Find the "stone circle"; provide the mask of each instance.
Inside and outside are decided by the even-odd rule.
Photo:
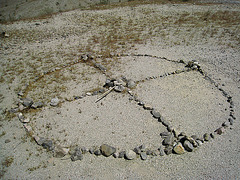
[[[226,129],[233,125],[235,120],[234,111],[234,103],[231,96],[211,78],[203,70],[197,61],[190,61],[186,63],[182,60],[178,61],[168,59],[164,57],[153,56],[146,54],[111,54],[111,56],[106,58],[119,57],[124,58],[127,60],[132,57],[137,58],[141,57],[154,59],[155,61],[160,60],[173,63],[177,69],[173,69],[168,72],[158,72],[154,71],[153,75],[148,76],[149,73],[146,74],[140,70],[137,74],[132,73],[136,71],[134,65],[127,71],[127,78],[122,76],[120,79],[116,79],[112,76],[118,76],[123,72],[118,72],[116,67],[113,71],[108,71],[108,67],[103,66],[103,65],[94,61],[95,57],[89,58],[89,55],[82,55],[80,60],[76,60],[70,64],[65,65],[62,69],[80,63],[85,63],[92,68],[98,69],[107,79],[105,83],[96,90],[77,95],[66,101],[74,102],[80,99],[85,99],[85,101],[99,94],[100,98],[95,103],[100,101],[108,96],[113,90],[117,93],[129,96],[129,101],[133,101],[138,108],[142,108],[142,111],[151,115],[153,120],[161,124],[165,127],[165,131],[159,132],[159,133],[162,138],[162,146],[158,144],[158,148],[150,149],[143,144],[141,146],[137,145],[133,148],[124,149],[124,150],[110,144],[105,143],[99,146],[76,148],[72,151],[70,151],[70,146],[66,147],[57,143],[54,139],[50,139],[47,137],[41,137],[34,132],[35,127],[32,127],[32,121],[27,117],[32,108],[40,111],[46,107],[51,108],[61,106],[66,103],[55,97],[47,105],[40,101],[34,102],[32,99],[28,98],[28,93],[34,88],[33,84],[48,75],[62,70],[59,67],[44,73],[28,85],[23,92],[19,93],[20,101],[18,111],[18,117],[29,135],[33,137],[37,144],[51,152],[57,158],[61,158],[69,154],[72,161],[81,160],[83,159],[83,155],[88,152],[97,156],[103,155],[107,157],[112,156],[116,158],[121,158],[125,157],[128,161],[139,157],[143,160],[147,160],[149,156],[162,156],[165,154],[169,155],[173,153],[178,155],[194,151],[202,144],[215,138],[215,136],[223,134]],[[157,107],[156,103],[151,104],[146,98],[147,96],[141,95],[141,90],[140,86],[144,87],[145,85],[152,86],[151,88],[154,89],[151,82],[157,82],[158,80],[167,79],[164,83],[166,83],[172,78],[184,78],[185,73],[192,73],[192,77],[202,78],[201,82],[210,84],[208,87],[215,88],[214,92],[221,94],[221,100],[223,99],[228,103],[228,107],[222,106],[225,110],[223,112],[227,115],[222,119],[220,119],[221,123],[211,131],[207,129],[208,131],[204,133],[189,134],[189,132],[179,132],[179,129],[174,121],[168,118],[168,114],[161,113],[161,106]],[[196,95],[195,95],[194,100],[200,98]],[[191,108],[190,110],[183,113],[191,113]],[[184,67],[179,70],[180,65]],[[140,80],[136,78],[140,76]],[[57,112],[57,114],[61,114],[61,112]],[[204,127],[208,127],[207,123]],[[79,113],[82,113],[80,108]]]

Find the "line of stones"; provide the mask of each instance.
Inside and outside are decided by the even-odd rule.
[[[169,75],[177,74],[193,70],[197,70],[203,75],[206,80],[208,80],[218,88],[227,99],[230,105],[230,113],[228,121],[225,121],[220,128],[216,129],[213,133],[206,133],[201,137],[197,137],[196,135],[188,136],[183,132],[179,133],[171,126],[169,122],[164,119],[159,112],[158,112],[150,105],[145,104],[144,102],[139,100],[136,95],[135,96],[129,88],[127,92],[132,96],[128,100],[135,100],[141,107],[142,105],[145,110],[149,110],[153,116],[167,128],[167,131],[160,133],[161,137],[164,139],[162,143],[165,148],[161,146],[156,150],[151,150],[142,145],[131,150],[116,152],[116,148],[113,147],[106,144],[104,144],[99,148],[95,147],[88,149],[84,147],[65,148],[59,145],[55,145],[53,141],[42,137],[35,136],[31,127],[26,123],[30,123],[30,119],[25,119],[22,113],[19,113],[18,116],[19,120],[23,123],[24,127],[29,134],[33,137],[37,144],[42,146],[46,149],[53,152],[54,157],[63,157],[69,153],[72,161],[82,160],[84,154],[88,152],[92,154],[98,155],[103,155],[107,157],[112,155],[116,158],[125,158],[129,160],[134,159],[139,156],[140,156],[142,160],[146,160],[148,155],[154,156],[167,154],[167,155],[172,153],[181,154],[185,153],[186,151],[190,152],[203,143],[208,141],[212,138],[217,134],[221,135],[228,126],[233,125],[233,121],[236,119],[234,115],[234,104],[231,97],[208,76],[203,72],[197,61],[191,61],[185,66],[189,69],[177,70],[173,72],[164,74],[159,76],[160,78],[165,77]],[[120,82],[115,80],[108,80],[105,84],[113,82],[114,89],[118,92],[122,92],[123,90],[121,87],[119,91],[119,86],[123,86]],[[186,64],[182,60],[178,61],[169,60],[165,58],[158,57],[149,55],[143,55],[139,54],[135,55],[124,54],[121,56],[146,56],[156,58],[164,59],[173,62]],[[36,108],[42,107],[42,105],[37,106],[33,106],[34,103],[28,102],[32,105],[29,106],[25,101],[25,106]],[[93,59],[93,56],[84,56],[81,57],[85,61],[89,59]],[[156,79],[158,76],[153,76],[151,77],[147,77],[145,80]],[[98,66],[94,66],[102,71],[106,71],[106,69],[100,68],[102,66],[98,64]],[[144,80],[138,80],[137,83],[144,82]],[[86,95],[90,96],[95,94],[86,93]],[[75,62],[67,66],[70,66],[77,63]],[[51,102],[54,107],[55,102]],[[55,71],[60,69],[56,67]],[[45,74],[55,72],[51,71]],[[77,96],[81,98],[86,96]],[[116,55],[119,57],[122,55]],[[103,93],[103,91],[99,93]]]
[[[165,147],[164,152],[168,155],[172,153],[178,154],[182,154],[186,152],[190,152],[194,151],[194,149],[200,146],[205,142],[207,142],[211,139],[214,139],[216,135],[220,135],[224,133],[225,129],[229,128],[228,127],[233,125],[234,121],[236,118],[234,114],[234,103],[231,96],[224,90],[212,79],[207,75],[203,71],[200,66],[196,61],[191,61],[185,66],[189,68],[190,69],[180,71],[183,72],[188,72],[192,70],[199,71],[203,76],[203,77],[216,87],[219,91],[221,91],[223,96],[227,98],[227,102],[229,103],[229,107],[230,111],[228,119],[223,122],[222,125],[213,132],[209,134],[210,133],[206,133],[201,137],[199,137],[195,135],[189,136],[184,132],[179,133],[157,110],[150,105],[146,104],[142,101],[138,99],[136,95],[130,94],[132,96],[132,100],[136,101],[138,105],[142,106],[145,110],[149,110],[152,115],[167,128],[167,131],[165,132],[160,133],[160,135],[163,139],[162,143]],[[158,77],[166,77],[166,76],[175,74],[173,71],[173,73],[169,73],[164,75],[165,76],[161,75]],[[144,80],[149,80],[159,78],[155,76],[151,77]],[[138,153],[140,151],[139,147],[138,149]]]
[[[70,63],[62,65],[62,67],[57,67],[44,72],[34,78],[32,82],[26,83],[24,87],[22,89],[18,94],[21,96],[26,97],[27,93],[31,90],[32,85],[41,79],[46,75],[49,75],[57,71],[60,71],[65,68],[75,65],[79,63],[85,63],[89,65],[94,67],[103,73],[107,76],[108,76],[107,72],[107,68],[102,65],[103,64],[97,63],[96,63],[94,59],[99,58],[104,58],[123,57],[131,56],[134,57],[150,57],[160,59],[162,59],[166,61],[177,63],[183,63],[183,61],[182,60],[178,61],[172,60],[165,57],[162,57],[145,54],[124,54],[116,53],[118,54],[111,53],[110,54],[106,56],[100,55],[96,56],[89,54],[86,55],[84,54],[78,59],[70,62]]]

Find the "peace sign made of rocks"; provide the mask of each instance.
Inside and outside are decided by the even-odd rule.
[[[235,119],[234,112],[234,104],[231,96],[223,89],[211,78],[205,73],[198,62],[193,60],[186,63],[182,60],[176,61],[161,57],[144,54],[110,54],[109,57],[86,55],[82,55],[80,59],[75,61],[60,68],[56,68],[47,72],[36,78],[30,83],[18,94],[20,98],[19,107],[11,110],[11,112],[17,113],[19,119],[29,135],[33,137],[37,144],[53,153],[53,157],[62,158],[67,155],[73,161],[82,160],[84,154],[89,153],[98,156],[102,155],[107,157],[112,156],[116,158],[124,158],[130,160],[140,157],[142,160],[146,160],[149,156],[162,156],[172,154],[181,154],[194,151],[204,143],[209,141],[217,136],[222,134],[227,128],[231,128]],[[82,116],[82,121],[97,114],[108,114],[108,110],[100,107],[104,103],[110,100],[106,97],[114,92],[128,96],[128,98],[114,99],[111,103],[129,101],[134,103],[136,107],[131,108],[138,108],[135,116],[146,117],[151,116],[152,127],[156,126],[156,121],[161,127],[156,137],[151,135],[151,139],[155,141],[153,146],[146,147],[146,142],[131,148],[124,149],[110,143],[104,143],[98,147],[94,139],[90,140],[93,144],[91,147],[86,147],[81,144],[74,144],[62,145],[60,140],[54,140],[54,137],[49,138],[47,132],[44,136],[45,130],[41,131],[37,123],[41,123],[41,120],[37,120],[29,115],[32,109],[40,110],[38,112],[43,113],[47,110],[50,115],[54,107],[64,106],[65,110],[69,108],[63,104],[77,102],[74,107],[82,106],[78,113],[84,112]],[[90,81],[85,82],[92,88],[87,91],[68,99],[65,102],[57,97],[53,98],[49,103],[38,101],[34,102],[28,97],[31,91],[33,91],[36,83],[45,77],[77,64],[83,64],[96,70],[100,73],[98,81],[101,85],[94,83],[89,85]],[[204,100],[212,101],[216,99],[216,103],[222,104],[220,111],[224,114],[223,118],[210,124],[202,124],[191,118],[198,118],[203,114],[209,114],[204,111],[197,114],[195,109],[199,107],[201,97],[199,97],[198,91],[207,96]],[[114,57],[119,58],[121,62],[112,68],[108,69],[105,65],[96,61],[97,58],[112,58]],[[88,108],[83,104],[91,102],[95,103],[96,107],[91,111],[96,111],[96,113],[89,114]],[[92,126],[97,132],[103,136],[108,133]],[[127,106],[121,113],[132,115],[131,112]],[[51,119],[44,126],[51,131]],[[208,116],[215,116],[217,112],[212,109]],[[66,123],[73,128],[78,124],[80,120],[76,120],[75,125],[71,126],[71,123]],[[118,127],[115,122],[111,122],[110,126]],[[202,85],[205,87],[197,91],[197,87]],[[61,111],[55,110],[56,114],[61,115]],[[112,117],[119,118],[119,114],[117,115],[113,114]],[[99,117],[95,116],[94,119],[97,123]],[[188,127],[190,127],[189,132],[179,130],[184,129],[188,131]],[[157,141],[161,136],[161,144]],[[56,130],[59,125],[55,122]],[[191,102],[190,106],[184,105]],[[65,133],[62,129],[59,133]],[[77,117],[71,117],[69,118],[78,119]],[[194,121],[192,127],[190,122]],[[137,62],[140,66],[135,66]],[[215,123],[220,123],[217,127]],[[211,90],[210,94],[207,90]],[[201,128],[201,132],[197,130]],[[101,111],[96,110],[100,108]]]

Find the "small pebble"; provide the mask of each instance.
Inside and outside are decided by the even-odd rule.
[[[165,155],[164,150],[162,146],[161,145],[158,149],[160,156],[164,156]]]
[[[119,154],[118,158],[123,158],[125,156],[126,152],[125,151],[121,151]]]
[[[146,160],[147,159],[147,155],[146,152],[142,152],[141,151],[140,156],[142,160]]]
[[[6,143],[8,143],[12,141],[10,139],[6,139],[5,142]]]
[[[146,110],[152,110],[153,109],[151,105],[145,104],[144,103],[143,108]]]
[[[206,133],[203,135],[204,141],[209,141],[210,139],[210,135],[207,133]]]

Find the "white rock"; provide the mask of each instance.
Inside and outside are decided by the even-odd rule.
[[[135,159],[136,157],[136,153],[132,150],[127,150],[125,154],[126,159],[131,160]]]
[[[89,92],[86,93],[87,96],[91,96],[92,94]]]
[[[22,113],[20,113],[19,112],[18,117],[21,122],[24,120],[24,117]]]
[[[21,121],[24,123],[29,123],[30,122],[30,118],[26,118]]]
[[[53,98],[50,103],[51,106],[57,106],[59,104],[60,100],[57,98]]]

